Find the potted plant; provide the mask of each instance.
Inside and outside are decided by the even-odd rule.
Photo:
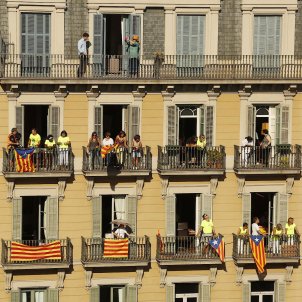
[[[208,168],[212,168],[221,169],[223,166],[223,153],[220,151],[216,149],[212,149],[214,150],[208,150],[207,153],[207,166]]]

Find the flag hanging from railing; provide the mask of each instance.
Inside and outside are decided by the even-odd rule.
[[[104,239],[104,258],[128,258],[128,246],[129,240],[127,239]]]
[[[209,243],[212,247],[217,253],[218,254],[221,261],[224,262],[225,258],[225,246],[224,241],[222,236],[218,236],[220,237],[215,237],[209,241]]]
[[[44,259],[55,260],[61,260],[62,256],[61,255],[61,244],[59,240],[52,242],[48,244],[44,244],[37,246],[31,246],[23,244],[16,242],[12,242],[11,245],[11,261],[15,262],[22,261],[32,261]]]
[[[34,148],[29,148],[31,149],[24,149],[26,150],[21,149],[17,149],[15,150],[16,168],[17,172],[35,172],[35,166],[34,168],[33,158]]]
[[[251,248],[255,263],[257,267],[259,273],[263,273],[265,269],[264,268],[266,264],[266,256],[264,242],[264,236],[260,235],[251,235],[250,238],[250,244]]]
[[[101,157],[104,158],[105,158],[107,154],[111,152],[112,150],[116,148],[116,145],[109,145],[107,146],[103,146],[101,149]]]

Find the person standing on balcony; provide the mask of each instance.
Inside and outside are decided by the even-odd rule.
[[[206,136],[203,134],[201,134],[197,139],[196,145],[197,147],[197,159],[198,165],[202,165],[203,156],[204,152],[205,149],[207,144],[206,140]]]
[[[273,251],[273,255],[278,255],[281,251],[281,241],[283,233],[283,229],[281,224],[279,223],[273,228],[272,239]]]
[[[33,128],[29,137],[28,145],[29,149],[31,147],[35,148],[39,148],[40,146],[41,140],[41,136],[37,133],[37,129],[35,128]]]
[[[115,238],[120,239],[124,239],[129,237],[131,235],[127,232],[126,227],[127,226],[123,224],[119,224],[118,228],[115,230],[113,234]]]
[[[48,169],[52,170],[54,162],[55,162],[54,158],[55,154],[56,143],[52,134],[49,134],[46,139],[44,145],[46,149],[46,167],[47,171]]]
[[[117,146],[116,150],[118,161],[119,164],[122,165],[124,164],[125,158],[125,154],[128,147],[127,142],[127,137],[125,132],[124,131],[120,131],[118,135],[116,136],[115,143]]]
[[[8,159],[10,167],[10,168],[8,169],[13,170],[15,158],[15,155],[14,150],[19,147],[20,147],[20,144],[21,134],[19,134],[17,128],[13,128],[12,127],[11,132],[8,136],[7,141],[7,147]]]
[[[116,155],[114,150],[112,149],[114,148],[109,148],[109,147],[113,147],[114,145],[114,141],[111,137],[111,133],[107,131],[106,133],[105,131],[105,136],[102,142],[102,147],[108,147],[108,148],[106,151],[105,152],[105,156],[103,155],[105,158],[105,165],[107,165],[108,166],[111,161],[111,157],[112,158],[112,162],[115,161],[116,161]],[[115,164],[114,162],[112,166],[115,166]],[[102,148],[102,152],[103,154],[103,149],[105,148]]]
[[[126,36],[125,41],[127,44],[128,45],[127,50],[129,57],[129,70],[131,77],[136,77],[138,76],[139,62],[140,45],[139,40],[139,36],[134,34],[131,40],[127,37]]]
[[[132,141],[132,146],[131,144],[132,150],[132,157],[133,169],[138,169],[141,157],[142,157],[143,148],[142,143],[140,137],[140,135],[135,135]]]
[[[78,73],[78,77],[82,77],[86,72],[88,61],[88,50],[87,46],[90,46],[91,44],[86,45],[89,39],[89,35],[86,31],[78,42],[78,52],[80,63],[79,62]]]
[[[254,217],[253,219],[252,230],[252,235],[263,235],[259,226],[259,223],[260,221],[258,217]]]
[[[243,167],[247,167],[249,165],[247,164],[251,162],[251,160],[253,152],[253,139],[251,136],[247,136],[242,142],[242,162]]]
[[[60,167],[67,168],[69,165],[69,151],[71,146],[71,142],[66,131],[64,129],[62,132],[61,130],[61,135],[59,136],[57,144],[59,148],[58,150],[59,156],[59,163]]]
[[[269,163],[269,160],[271,148],[271,137],[269,134],[267,129],[264,129],[263,131],[264,137],[261,143],[260,142],[261,155],[262,163],[266,166],[264,167],[268,167]]]
[[[237,232],[238,238],[237,245],[238,243],[238,255],[243,254],[248,252],[247,246],[249,233],[248,225],[249,224],[245,222],[241,227],[240,226]]]
[[[216,235],[214,225],[208,214],[205,213],[202,217],[203,217],[199,230],[197,234],[197,237],[201,237],[202,253],[207,257],[209,254],[209,241],[211,238],[212,237]]]
[[[89,139],[87,147],[87,153],[89,156],[89,169],[92,170],[95,168],[100,166],[100,155],[101,143],[100,139],[97,134],[97,132],[92,132],[91,138]]]
[[[294,218],[290,217],[289,219],[288,217],[288,221],[285,226],[285,234],[287,237],[288,243],[289,245],[293,245],[295,241],[296,240],[294,240],[296,236],[300,236],[300,234],[295,223],[294,222]]]

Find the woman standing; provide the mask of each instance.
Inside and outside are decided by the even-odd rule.
[[[89,154],[89,170],[92,170],[100,166],[100,151],[101,143],[99,138],[96,132],[92,132],[92,134],[88,142],[87,147],[87,154]]]
[[[263,129],[264,137],[260,145],[261,153],[262,162],[266,167],[269,165],[269,161],[271,146],[271,137],[269,134],[267,129]]]
[[[130,41],[128,37],[125,38],[125,42],[127,43],[128,47],[127,46],[127,51],[129,55],[129,71],[131,76],[135,76],[135,78],[138,74],[139,64],[139,55],[140,49],[139,36],[137,35],[133,35],[132,39]]]
[[[66,131],[64,130],[60,132],[62,133],[61,134],[58,139],[57,143],[58,147],[59,159],[59,166],[65,168],[65,169],[68,168],[69,164],[69,151],[71,146],[71,142]]]
[[[125,153],[128,147],[127,143],[127,139],[126,134],[124,131],[120,131],[118,135],[116,136],[115,141],[116,146],[117,144],[116,150],[118,162],[121,165],[123,165],[125,160]]]

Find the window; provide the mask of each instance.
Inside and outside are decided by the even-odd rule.
[[[45,289],[22,289],[21,292],[21,302],[44,302],[46,301],[45,296]]]
[[[20,288],[22,289],[12,290],[11,293],[11,301],[14,302],[58,302],[59,300],[58,289],[52,288]]]
[[[136,302],[137,300],[137,288],[136,286],[128,285],[102,285],[100,286],[93,287],[92,286],[90,295],[91,295],[90,301],[93,302],[99,302],[103,301],[110,302]]]

